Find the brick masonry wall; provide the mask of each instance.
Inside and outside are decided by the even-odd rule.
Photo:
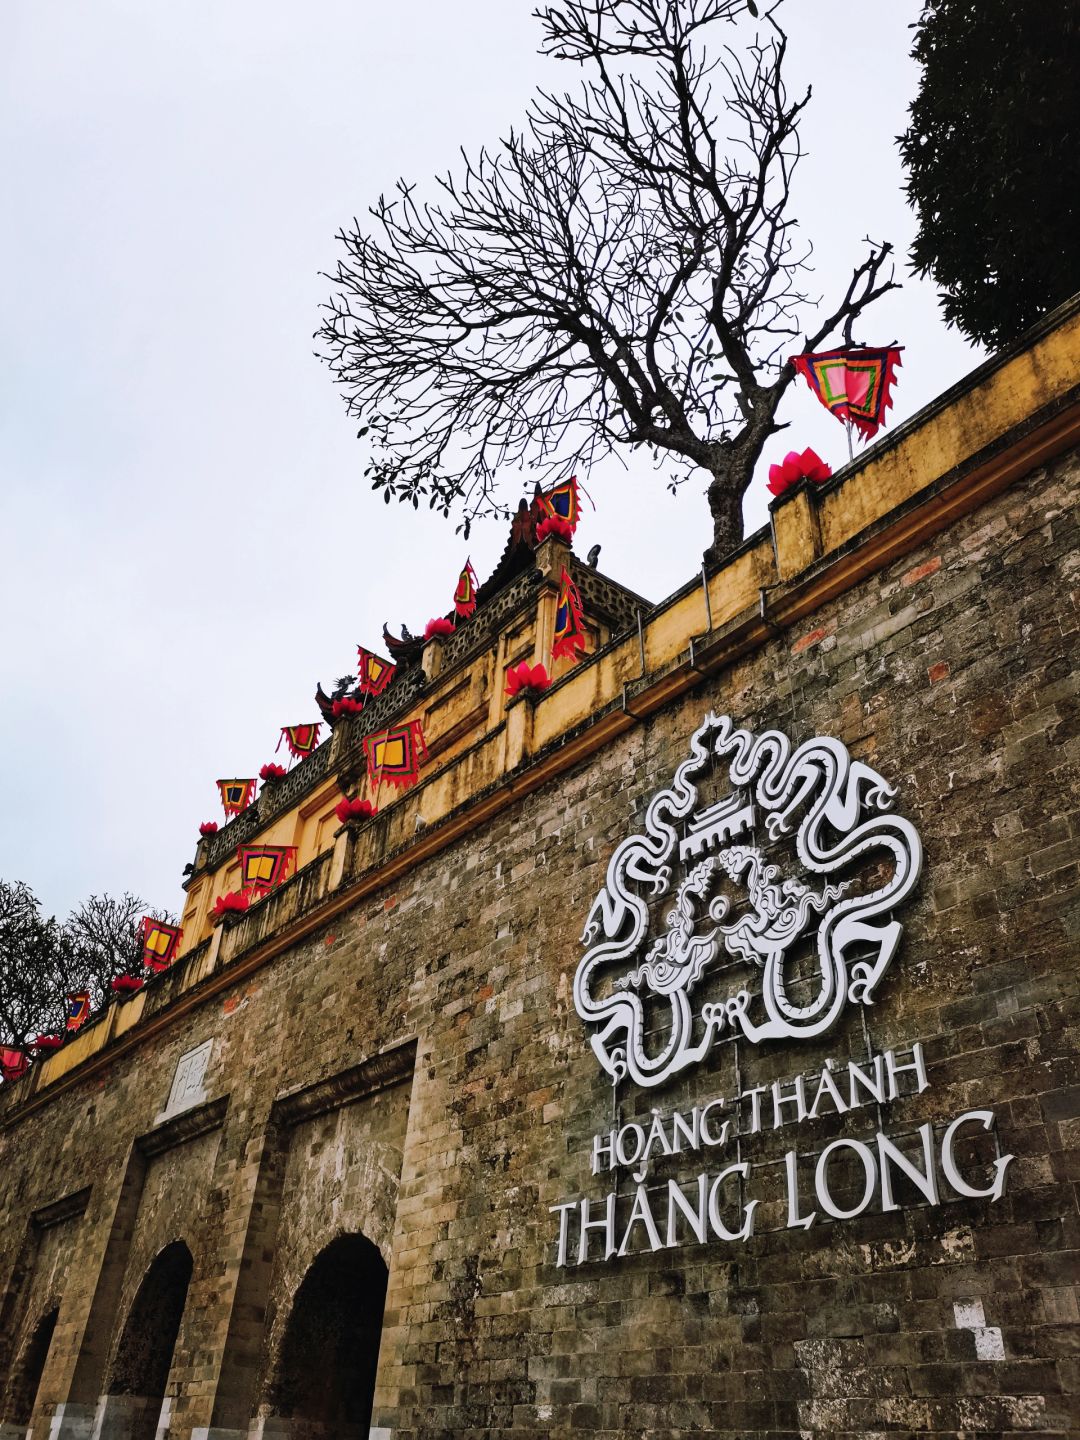
[[[372,899],[92,1080],[76,1084],[0,1138],[0,1290],[18,1350],[59,1280],[51,1250],[48,1286],[21,1272],[36,1209],[92,1184],[74,1242],[39,1404],[94,1405],[136,1275],[164,1244],[185,1238],[196,1264],[173,1372],[172,1437],[213,1424],[234,1435],[261,1404],[274,1343],[302,1262],[344,1229],[376,1230],[391,1270],[374,1422],[402,1440],[520,1435],[794,1437],[1079,1434],[1077,1162],[1080,1097],[1077,1055],[1076,518],[1076,458],[1041,471],[769,645]],[[621,1087],[618,1110],[570,999],[582,926],[616,844],[642,826],[645,803],[686,755],[689,737],[709,709],[751,730],[835,736],[898,788],[897,811],[916,823],[927,853],[920,888],[903,909],[904,941],[865,1021],[851,1008],[825,1043],[737,1048],[743,1089],[892,1046],[924,1043],[930,1088],[890,1106],[886,1128],[905,1134],[977,1107],[995,1111],[1002,1148],[1015,1156],[1001,1201],[948,1198],[837,1223],[790,1230],[765,1193],[754,1237],[556,1267],[553,1204],[583,1195],[599,1202],[611,1182],[589,1173],[591,1136],[619,1121],[732,1093],[735,1047],[720,1044],[703,1067],[654,1096]],[[271,1106],[280,1093],[324,1079],[414,1034],[419,1042],[412,1082],[306,1124],[302,1142],[272,1139]],[[154,1129],[180,1055],[212,1038],[205,1093],[229,1101],[221,1126],[132,1168],[132,1138]],[[756,1136],[752,1160],[766,1179],[791,1141],[784,1133]],[[378,1146],[378,1185],[349,1180],[370,1164]],[[702,1168],[692,1160],[656,1172],[686,1179]],[[816,1146],[841,1131],[825,1122],[805,1134]]]

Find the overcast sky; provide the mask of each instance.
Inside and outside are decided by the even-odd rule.
[[[193,855],[199,821],[220,816],[215,777],[253,774],[273,755],[280,725],[315,719],[314,687],[354,668],[356,643],[376,644],[384,618],[418,628],[446,607],[466,550],[450,523],[381,502],[363,482],[364,450],[311,340],[337,252],[333,234],[403,175],[421,182],[520,119],[532,86],[552,79],[552,64],[537,57],[530,0],[310,0],[303,5],[276,0],[7,0],[0,18],[0,336],[0,585],[4,623],[0,668],[3,771],[0,877],[29,881],[50,911],[62,914],[90,892],[133,890],[155,905],[180,909],[181,868]],[[913,230],[894,144],[918,79],[908,53],[916,0],[874,6],[838,0],[826,8],[791,0],[790,80],[814,82],[795,208],[817,251],[816,286],[831,300],[861,255],[860,237],[891,238],[903,258]],[[647,465],[631,477],[614,464],[587,477],[597,507],[578,530],[578,551],[602,542],[602,569],[656,600],[696,569],[709,536],[702,485],[669,496]],[[906,345],[893,419],[905,419],[981,358],[940,323],[934,290],[911,279],[860,327],[867,342]],[[812,443],[835,466],[847,458],[842,428],[804,393],[793,393],[781,418],[793,422],[763,459]],[[506,527],[488,521],[467,546],[482,579],[502,550]],[[767,497],[760,477],[748,502],[748,526],[763,522]]]

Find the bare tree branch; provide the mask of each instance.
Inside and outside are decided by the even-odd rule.
[[[549,478],[636,445],[674,466],[673,486],[700,469],[707,473],[715,556],[742,538],[741,500],[794,373],[786,358],[799,344],[809,253],[789,212],[792,178],[800,158],[799,123],[810,96],[789,97],[782,76],[787,43],[772,4],[762,14],[745,0],[559,0],[538,9],[542,53],[579,67],[582,81],[573,92],[542,91],[531,102],[524,128],[440,178],[427,201],[406,181],[371,208],[372,230],[354,224],[338,236],[344,250],[319,332],[320,349],[372,449],[369,476],[376,490],[447,512],[460,500],[467,518],[505,510],[496,490],[499,470],[530,468]],[[881,274],[891,247],[872,245],[841,301],[804,341],[805,351],[837,331],[848,339],[857,316],[895,283]],[[758,17],[757,33],[743,36],[748,11]],[[733,36],[732,45],[708,48],[721,33]]]
[[[175,920],[167,912],[147,911],[144,901],[126,892],[121,897],[92,896],[73,911],[62,925],[41,913],[39,901],[26,883],[0,881],[0,1043],[24,1048],[37,1034],[64,1033],[67,995],[84,990],[89,991],[93,1010],[110,997],[110,982],[116,975],[138,973],[141,955],[139,921],[144,913],[173,924]]]
[[[125,891],[118,897],[92,895],[72,911],[61,930],[62,942],[67,951],[70,971],[76,981],[71,988],[90,990],[92,1008],[96,1009],[109,997],[111,980],[119,975],[140,973],[142,951],[140,925],[142,917],[148,914],[167,923],[175,923],[175,918],[166,911],[148,910],[145,901]]]
[[[41,914],[39,902],[27,885],[0,881],[0,1043],[22,1048],[39,1033],[50,1033],[62,1025],[68,975],[56,921]]]

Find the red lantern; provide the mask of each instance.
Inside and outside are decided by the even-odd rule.
[[[507,672],[506,693],[512,698],[522,691],[530,692],[537,695],[549,688],[551,681],[550,675],[543,664],[531,666],[525,660],[509,668]]]
[[[536,532],[537,543],[541,543],[552,535],[556,536],[569,544],[574,532],[574,528],[568,520],[557,514],[548,516],[538,524]]]
[[[335,814],[342,824],[369,818],[377,813],[369,800],[357,797],[353,799],[344,798],[335,808]]]
[[[129,975],[121,975],[112,979],[110,987],[113,993],[123,997],[134,993],[141,989],[144,983],[141,978]]]
[[[214,903],[214,913],[215,919],[220,919],[230,915],[241,914],[249,908],[249,900],[248,895],[233,891],[221,895]]]
[[[782,464],[770,466],[767,487],[773,495],[778,496],[803,479],[816,483],[822,483],[831,477],[833,471],[810,447],[800,453],[793,451],[787,453]]]

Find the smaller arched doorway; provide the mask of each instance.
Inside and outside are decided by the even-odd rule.
[[[125,1440],[154,1440],[157,1430],[193,1267],[192,1255],[184,1241],[175,1241],[159,1253],[149,1267],[130,1308],[111,1366],[104,1412],[115,1426],[123,1422]]]
[[[287,1433],[295,1440],[368,1440],[388,1273],[379,1249],[360,1233],[339,1236],[318,1255],[298,1288],[283,1337],[269,1395],[270,1413],[290,1422]]]
[[[4,1420],[12,1429],[25,1430],[32,1418],[42,1377],[58,1318],[58,1307],[54,1307],[41,1316],[34,1327],[13,1374]]]

